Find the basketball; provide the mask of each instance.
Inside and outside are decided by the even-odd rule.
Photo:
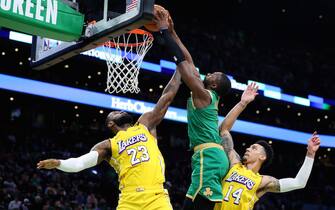
[[[145,28],[151,32],[158,32],[159,31],[159,27],[153,22],[149,23],[143,26],[145,27]]]
[[[146,29],[152,32],[158,32],[159,30],[159,28],[154,21],[151,22],[143,26],[146,28]],[[154,7],[154,16],[156,15],[158,10],[165,10],[165,8],[159,5],[155,4]]]

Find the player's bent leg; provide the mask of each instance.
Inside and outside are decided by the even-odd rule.
[[[221,183],[223,179],[227,173],[229,168],[229,162],[227,157],[225,153],[222,149],[216,148],[206,148],[195,153],[192,158],[192,170],[191,184],[189,188],[186,196],[194,201],[198,194],[205,198],[213,202],[221,202],[223,198],[222,193],[222,187]]]
[[[190,185],[186,195],[186,197],[192,200],[193,201],[202,186],[203,173],[202,160],[203,162],[202,156],[203,158],[203,152],[201,151],[197,151],[199,152],[195,152],[192,157],[192,163],[191,161],[192,167],[191,183]]]
[[[224,150],[217,148],[207,148],[209,149],[204,149],[203,154],[203,162],[202,183],[201,188],[197,195],[201,195],[202,197],[211,201],[214,203],[217,202],[221,202],[223,198],[222,191],[222,181],[226,175],[228,171],[229,167],[229,161]]]

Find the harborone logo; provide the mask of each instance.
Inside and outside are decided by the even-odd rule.
[[[240,175],[236,172],[233,172],[229,178],[224,181],[229,182],[234,182],[239,183],[246,186],[247,188],[247,189],[251,190],[254,187],[255,183],[256,182],[254,182],[250,179],[244,176]]]
[[[117,142],[119,149],[119,154],[121,154],[126,148],[139,142],[146,142],[147,140],[147,136],[146,138],[145,134],[141,134],[134,136],[126,140],[122,140],[118,142]]]
[[[0,9],[4,11],[8,11],[14,14],[17,14],[23,16],[40,21],[47,23],[52,23],[50,24],[56,25],[57,23],[58,5],[58,0],[40,0],[36,0],[36,4],[30,0],[0,0]],[[44,1],[47,1],[45,5]],[[42,1],[43,1],[43,5],[42,6]]]
[[[153,110],[154,106],[154,104],[144,103],[146,102],[137,101],[129,99],[123,99],[115,97],[112,97],[111,102],[111,107],[115,109],[125,110],[131,112],[141,114]],[[185,110],[185,114],[179,113],[175,111],[168,110],[165,116],[166,119],[175,120],[181,122],[187,122],[186,112]]]

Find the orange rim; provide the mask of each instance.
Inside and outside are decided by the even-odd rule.
[[[146,35],[150,37],[146,41],[142,42],[134,43],[116,43],[112,41],[111,40],[106,42],[103,44],[101,45],[108,47],[113,47],[117,46],[124,47],[133,47],[145,45],[146,43],[154,41],[153,40],[153,36],[150,32],[140,29],[135,29],[126,33],[129,34],[136,34],[145,36]]]

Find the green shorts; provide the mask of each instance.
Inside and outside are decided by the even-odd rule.
[[[192,171],[191,184],[186,195],[188,197],[194,200],[198,193],[202,196],[212,201],[221,202],[223,198],[222,193],[222,186],[221,182],[227,173],[229,168],[229,161],[225,152],[225,151],[219,148],[206,148],[195,152],[192,157]]]

